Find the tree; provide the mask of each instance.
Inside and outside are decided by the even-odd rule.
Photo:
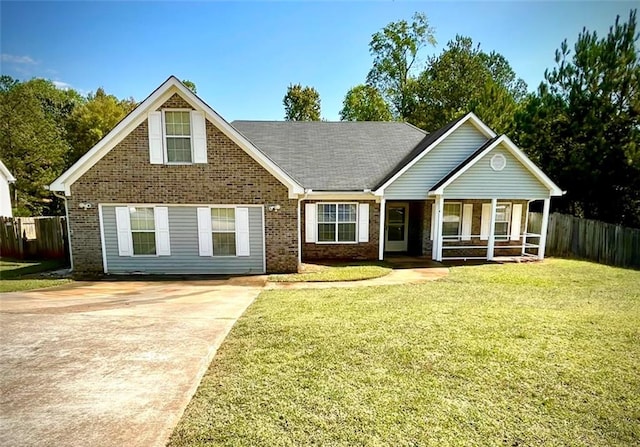
[[[64,158],[68,145],[64,138],[64,130],[59,121],[65,112],[64,98],[50,81],[37,79],[22,83],[3,76],[0,89],[0,157],[16,178],[17,203],[15,203],[15,215],[37,215],[53,213],[55,206],[51,193],[44,188],[61,173],[64,165]]]
[[[67,167],[74,163],[119,123],[137,105],[133,99],[120,100],[114,96],[106,94],[103,88],[98,88],[95,93],[90,93],[84,103],[76,107],[66,123],[67,139],[70,144],[71,148],[66,157],[66,163]]]
[[[596,33],[584,29],[579,35],[572,55],[565,39],[556,53],[556,67],[545,73],[545,80],[540,86],[537,93],[528,99],[526,106],[517,116],[517,142],[568,192],[563,199],[554,201],[555,209],[582,217],[640,227],[640,68],[636,14],[632,9],[627,23],[620,23],[619,16],[606,37],[599,39]]]
[[[391,121],[393,117],[386,103],[378,90],[373,86],[362,84],[352,88],[348,91],[343,102],[343,107],[340,113],[340,119],[344,121]]]
[[[195,83],[189,80],[182,80],[182,83],[190,90],[195,94],[197,94],[197,88]]]
[[[319,94],[315,88],[307,86],[303,87],[299,84],[290,84],[284,97],[283,102],[285,109],[285,119],[289,121],[320,121],[320,99]]]
[[[490,127],[499,132],[504,132],[511,128],[517,104],[526,94],[526,84],[518,78],[506,59],[498,53],[486,53],[481,50],[479,45],[474,46],[471,38],[458,35],[455,39],[449,42],[441,54],[429,58],[426,68],[419,76],[416,87],[417,103],[413,114],[409,117],[409,121],[425,130],[432,131],[471,111],[475,112]]]
[[[413,104],[414,69],[419,50],[427,44],[435,46],[436,42],[433,29],[429,25],[426,15],[422,13],[416,13],[412,16],[413,21],[409,23],[405,20],[390,23],[377,33],[373,34],[369,47],[374,59],[373,66],[367,77],[367,83],[377,88],[391,106],[394,116],[399,119],[405,119],[411,115]]]

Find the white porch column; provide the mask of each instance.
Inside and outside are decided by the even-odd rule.
[[[528,227],[529,211],[530,201],[528,201],[526,206],[525,213],[525,219],[524,232],[522,236],[522,241],[521,256],[524,256],[526,252],[526,248],[527,238],[524,234],[528,232]]]
[[[443,238],[442,231],[443,225],[444,199],[442,194],[436,197],[437,206],[436,211],[436,218],[437,224],[436,228],[435,239],[437,242],[437,246],[436,261],[442,261],[443,243]]]
[[[497,199],[493,198],[491,201],[491,211],[489,232],[487,248],[487,260],[491,261],[494,257],[495,237],[495,220],[497,203]]]
[[[382,198],[380,202],[380,216],[379,220],[380,224],[379,229],[379,259],[380,261],[384,260],[384,252],[385,230],[386,206],[386,199]]]
[[[538,258],[542,260],[544,257],[546,244],[548,225],[550,206],[550,198],[544,199],[543,212],[540,234],[538,253]]]

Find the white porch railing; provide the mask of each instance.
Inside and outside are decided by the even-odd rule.
[[[454,243],[462,240],[463,235],[459,234],[454,236],[443,236],[441,248],[443,252],[442,260],[486,260],[491,259],[487,249],[492,245],[493,253],[491,257],[496,255],[496,251],[521,249],[520,256],[538,259],[538,252],[541,244],[529,242],[528,239],[539,239],[542,235],[534,233],[525,232],[519,235],[518,241],[522,241],[522,244],[500,244],[500,242],[508,242],[512,238],[504,239],[501,237],[494,237],[494,243],[490,245],[488,239],[481,239],[481,235],[477,234],[468,235],[464,235],[465,239],[475,239],[486,243],[478,245],[474,243],[470,244],[458,244]],[[468,256],[463,255],[457,256],[445,256],[445,250],[469,250],[473,251],[480,250],[484,250],[484,256],[479,256],[472,255]],[[527,252],[527,250],[535,250],[536,254]]]

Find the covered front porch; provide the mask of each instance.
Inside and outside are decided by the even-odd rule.
[[[473,260],[486,260],[493,261],[499,258],[520,258],[543,259],[550,202],[549,198],[531,199],[501,197],[487,198],[447,198],[442,194],[430,200],[417,201],[381,200],[379,248],[379,259],[384,260],[396,258],[403,255],[423,257],[438,261]],[[531,231],[528,217],[531,206],[541,206],[543,211],[542,225],[538,232]]]

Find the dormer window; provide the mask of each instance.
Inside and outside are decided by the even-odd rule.
[[[164,110],[164,129],[165,133],[164,137],[166,142],[166,159],[168,163],[192,163],[192,146],[191,123],[191,115],[190,111],[175,110]]]

